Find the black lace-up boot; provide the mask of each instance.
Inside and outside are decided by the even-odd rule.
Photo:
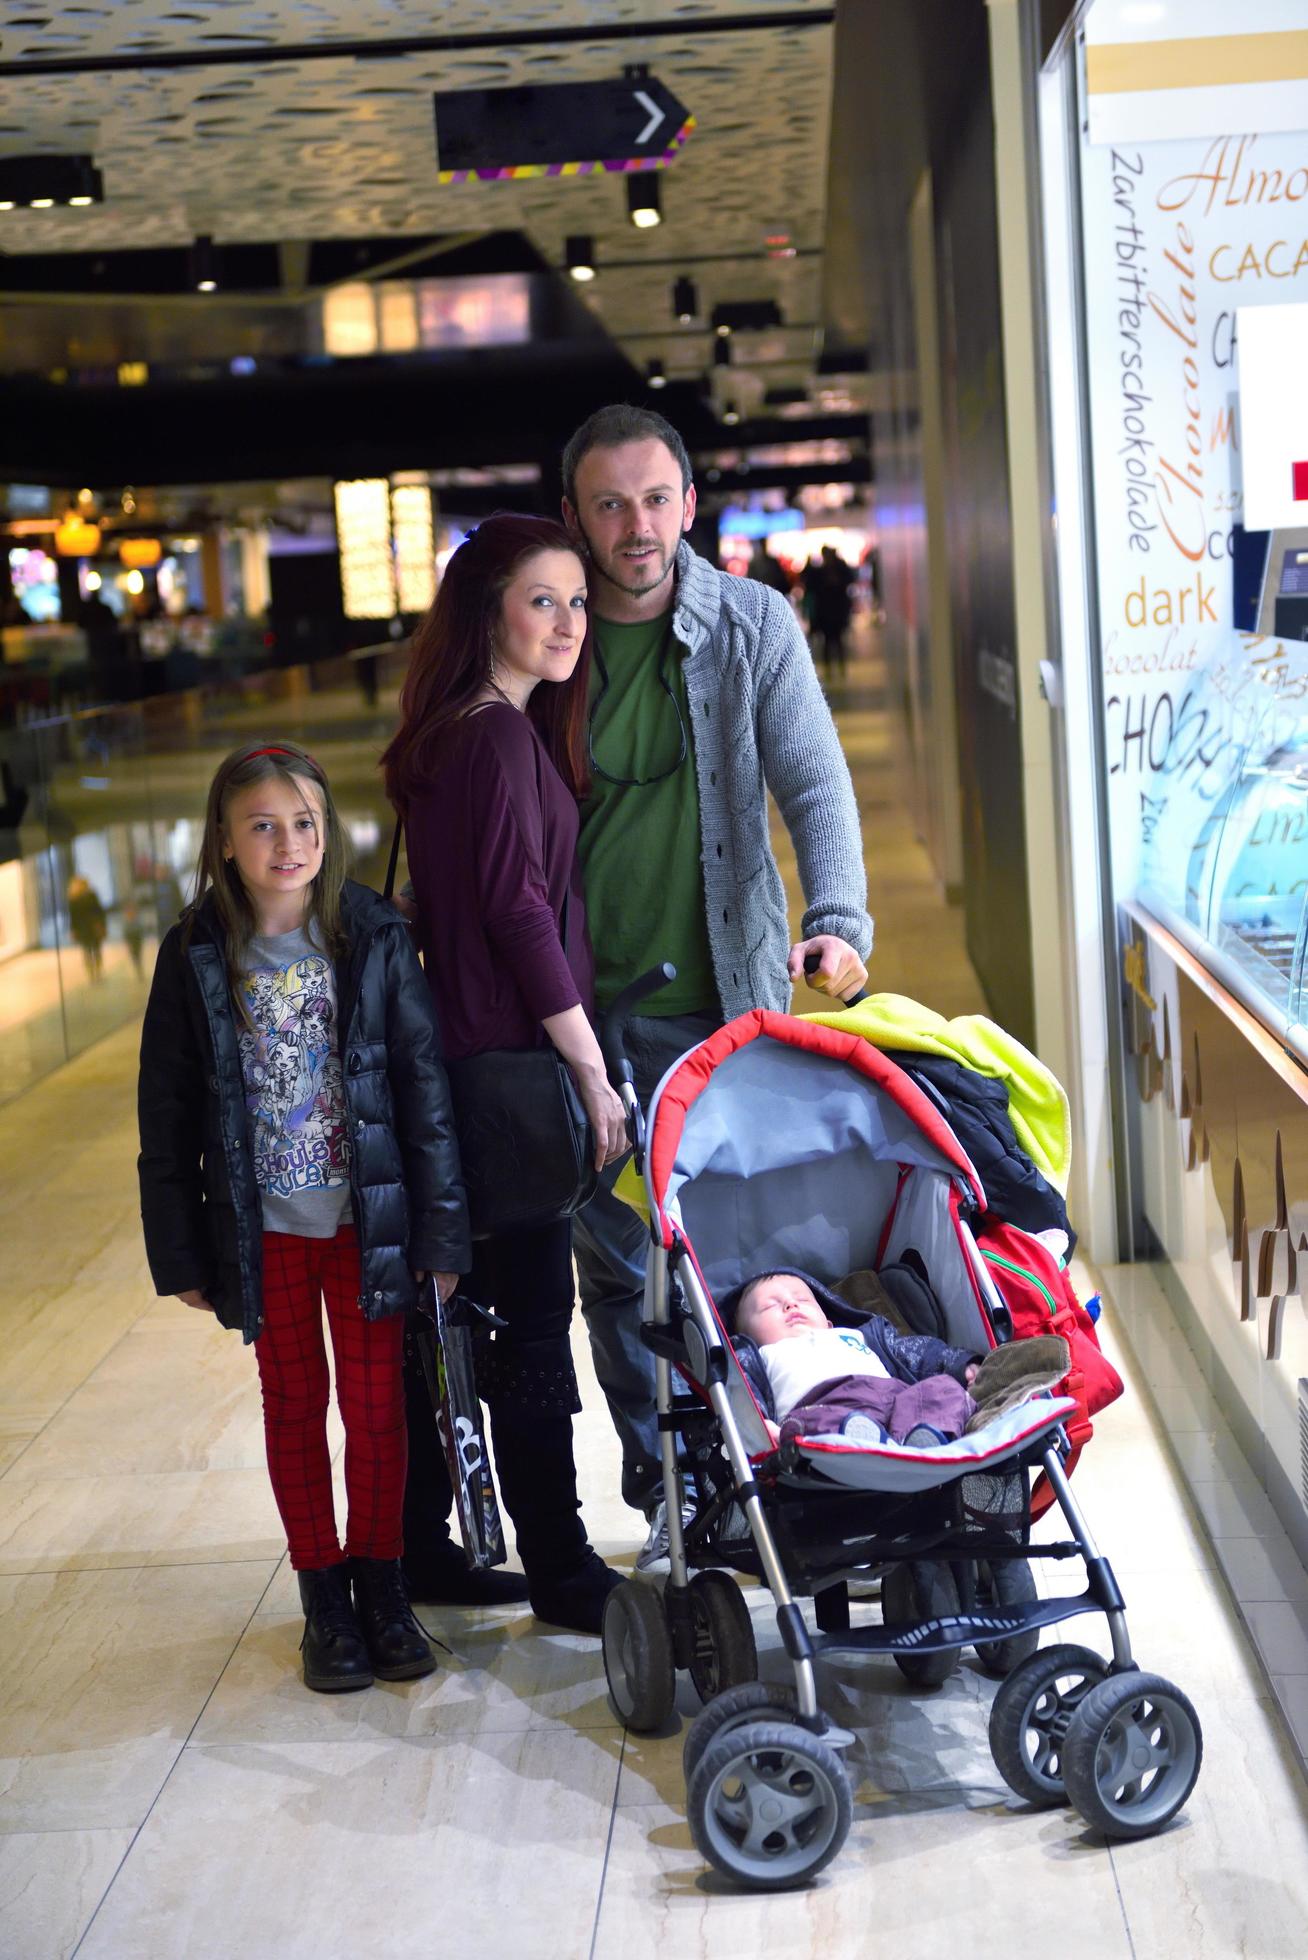
[[[435,1670],[437,1662],[430,1643],[413,1614],[398,1559],[384,1560],[356,1557],[352,1560],[355,1606],[373,1671],[379,1679],[393,1681],[417,1678]]]
[[[320,1692],[341,1692],[365,1688],[373,1684],[374,1674],[351,1600],[348,1566],[343,1562],[324,1569],[300,1571],[297,1576],[306,1623],[301,1646],[305,1686]]]

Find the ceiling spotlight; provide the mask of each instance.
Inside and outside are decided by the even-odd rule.
[[[661,390],[667,385],[667,378],[663,361],[656,359],[652,359],[647,363],[646,374],[647,386],[652,389]]]
[[[60,205],[82,205],[103,202],[103,185],[101,175],[90,155],[0,155],[0,210],[11,210],[22,206],[44,210]]]
[[[212,235],[199,235],[195,239],[191,249],[189,267],[190,283],[197,292],[212,293],[217,289],[218,281],[217,255]]]
[[[722,419],[725,424],[732,426],[738,424],[740,417],[738,408],[734,402],[728,402],[723,409]]]
[[[682,276],[675,281],[673,289],[673,312],[680,324],[685,325],[691,323],[698,313],[698,298],[695,283],[688,276]]]
[[[726,338],[718,338],[713,344],[713,362],[716,367],[730,367],[732,359],[730,343]]]
[[[660,186],[657,172],[642,172],[629,175],[627,179],[627,198],[629,219],[634,226],[641,229],[656,227],[662,220]]]
[[[711,324],[718,334],[725,335],[735,331],[757,331],[783,325],[781,310],[774,299],[761,300],[728,302],[717,305],[713,311]]]
[[[565,239],[565,261],[570,276],[579,283],[587,283],[596,277],[594,241],[591,235],[573,234]]]

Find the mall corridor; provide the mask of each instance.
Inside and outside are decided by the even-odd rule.
[[[1216,1410],[1180,1340],[1129,1350],[1125,1274],[1077,1274],[1081,1292],[1104,1292],[1103,1335],[1128,1380],[1128,1395],[1102,1417],[1075,1486],[1124,1586],[1140,1660],[1185,1686],[1207,1737],[1203,1774],[1183,1815],[1156,1839],[1105,1847],[1069,1810],[1027,1810],[1000,1782],[985,1740],[992,1683],[970,1658],[939,1692],[911,1693],[892,1665],[868,1658],[823,1668],[825,1706],[854,1732],[855,1825],[840,1857],[809,1890],[775,1897],[736,1890],[707,1873],[686,1829],[680,1748],[695,1699],[684,1683],[674,1734],[626,1735],[608,1707],[598,1642],[539,1627],[523,1609],[426,1614],[446,1650],[430,1679],[343,1697],[307,1694],[298,1676],[301,1614],[266,1479],[256,1372],[238,1340],[150,1289],[138,1227],[133,1096],[137,1026],[126,1025],[0,1110],[0,1241],[6,1282],[0,1336],[0,1951],[6,1959],[313,1960],[349,1953],[524,1960],[758,1960],[886,1951],[939,1960],[976,1950],[1090,1960],[1269,1960],[1302,1956],[1308,1912],[1308,1811],[1299,1753],[1266,1679],[1276,1673],[1308,1746],[1308,1585],[1298,1564],[1265,1556],[1265,1500],[1237,1468]],[[864,652],[834,697],[860,800],[877,935],[872,983],[955,1013],[983,1008],[957,912],[943,905],[900,795],[880,665]],[[642,1522],[619,1503],[617,1447],[578,1336],[585,1515],[605,1557],[630,1565]],[[366,784],[375,740],[344,699],[317,698],[333,772]],[[1210,1534],[1243,1541],[1248,1587],[1238,1607],[1218,1569]],[[784,1667],[765,1592],[750,1590],[765,1678]],[[1175,1464],[1186,1453],[1207,1463],[1204,1516],[1181,1494]],[[1103,1644],[1098,1618],[1067,1636]]]

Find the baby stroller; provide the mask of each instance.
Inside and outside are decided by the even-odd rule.
[[[713,1301],[751,1271],[800,1267],[826,1282],[916,1254],[947,1317],[947,1341],[983,1353],[1011,1337],[1011,1317],[967,1222],[985,1208],[977,1174],[940,1110],[902,1069],[858,1035],[761,1009],[739,1017],[680,1060],[642,1113],[621,1048],[621,1030],[636,1001],[662,982],[659,972],[637,981],[615,1004],[604,1030],[610,1073],[621,1084],[651,1219],[643,1337],[655,1356],[671,1572],[664,1590],[638,1577],[608,1598],[602,1643],[610,1697],[621,1719],[637,1731],[661,1728],[673,1713],[677,1669],[687,1669],[704,1705],[684,1739],[688,1818],[697,1849],[719,1871],[759,1889],[799,1885],[835,1857],[851,1826],[851,1788],[840,1750],[854,1739],[825,1719],[816,1696],[814,1656],[844,1650],[889,1655],[911,1684],[939,1685],[970,1646],[1000,1682],[988,1735],[997,1770],[1019,1796],[1038,1806],[1069,1803],[1107,1838],[1137,1838],[1160,1830],[1184,1804],[1198,1775],[1203,1741],[1193,1705],[1170,1681],[1141,1671],[1132,1656],[1122,1596],[1069,1487],[1067,1425],[1078,1405],[1060,1394],[1028,1400],[959,1440],[926,1449],[816,1436],[775,1447]],[[751,1618],[740,1587],[726,1567],[766,1583],[795,1685],[760,1683]],[[1112,1661],[1081,1645],[1038,1646],[1040,1629],[1088,1612],[1107,1616]],[[1029,1538],[1031,1473],[1041,1468],[1072,1537],[1034,1544]],[[1037,1594],[1028,1559],[1083,1559],[1086,1590],[1050,1599]],[[882,1624],[850,1626],[847,1581],[881,1579]],[[813,1597],[817,1630],[809,1628],[796,1596]]]

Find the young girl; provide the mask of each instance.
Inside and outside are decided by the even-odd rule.
[[[141,1210],[153,1283],[253,1342],[263,1394],[267,1462],[305,1612],[304,1682],[326,1693],[427,1674],[437,1662],[409,1607],[399,1565],[406,1443],[402,1362],[402,1322],[428,1272],[446,1298],[471,1254],[449,1099],[428,989],[405,925],[390,904],[345,876],[345,841],[323,771],[303,749],[285,743],[236,749],[220,766],[209,792],[194,903],[161,943],[143,1030],[139,1090]],[[344,1429],[348,1521],[344,1551],[337,1537],[326,1426],[329,1384],[322,1320],[325,1301]]]

